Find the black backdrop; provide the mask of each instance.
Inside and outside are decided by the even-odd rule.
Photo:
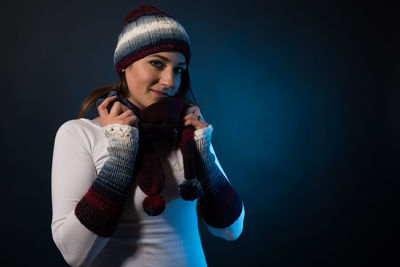
[[[398,228],[396,195],[399,164],[399,86],[400,82],[399,39],[399,9],[379,1],[373,4],[351,1],[149,1],[174,15],[185,27],[192,41],[193,55],[191,66],[192,86],[206,120],[214,126],[213,143],[220,161],[231,182],[243,198],[246,209],[244,230],[238,241],[228,242],[215,237],[202,228],[203,245],[210,266],[356,266],[364,265],[389,266],[390,261],[398,261]],[[62,123],[76,117],[83,98],[98,86],[116,81],[117,77],[112,64],[112,56],[124,14],[139,3],[134,1],[3,1],[0,12],[2,62],[1,67],[1,143],[2,219],[1,266],[64,266],[65,262],[53,242],[50,229],[51,217],[50,175],[53,144],[56,131]]]

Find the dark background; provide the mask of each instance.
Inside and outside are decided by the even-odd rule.
[[[148,1],[173,15],[183,24],[191,39],[193,56],[190,66],[193,90],[206,120],[214,126],[213,143],[220,162],[232,183],[245,202],[246,214],[243,233],[237,241],[230,242],[217,238],[202,230],[205,253],[210,266],[385,266],[394,266],[399,263],[399,237],[396,232],[399,225],[397,195],[399,171],[399,94],[400,82],[399,39],[399,9],[379,1],[372,3],[349,1]],[[65,266],[64,260],[51,238],[51,162],[55,133],[61,124],[77,116],[81,102],[91,91],[99,86],[117,81],[112,59],[117,39],[125,13],[138,5],[136,1],[42,1],[3,2],[0,12],[2,64],[1,75],[1,183],[2,217],[1,266]]]

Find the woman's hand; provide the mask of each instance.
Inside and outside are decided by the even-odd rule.
[[[188,108],[185,111],[187,115],[184,118],[184,126],[189,126],[189,125],[193,126],[196,130],[204,128],[208,126],[208,124],[204,119],[202,115],[198,106],[192,106]]]
[[[124,105],[117,101],[113,104],[109,113],[107,108],[110,103],[116,99],[116,96],[112,96],[106,98],[97,108],[100,116],[97,119],[103,127],[109,124],[131,125],[137,128],[139,119],[137,117],[133,112],[133,111],[128,108]]]

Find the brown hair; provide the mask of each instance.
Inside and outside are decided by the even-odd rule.
[[[92,107],[98,115],[98,112],[94,105],[99,98],[103,98],[107,97],[108,93],[114,90],[123,97],[127,97],[129,91],[126,80],[125,76],[125,72],[121,72],[120,77],[120,82],[110,84],[102,86],[97,88],[93,91],[86,97],[82,103],[79,114],[78,113],[77,119],[82,118]],[[191,105],[198,105],[191,88],[190,81],[190,77],[188,67],[183,72],[182,70],[181,84],[179,89],[176,95],[181,96],[186,104]],[[188,98],[188,94],[189,90],[193,98],[193,101]]]

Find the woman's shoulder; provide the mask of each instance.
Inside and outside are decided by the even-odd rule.
[[[82,137],[91,139],[97,136],[102,135],[102,128],[100,124],[97,120],[93,119],[82,118],[78,119],[75,119],[69,120],[61,124],[57,131],[57,136],[61,135],[65,136]]]
[[[88,131],[97,131],[103,129],[98,121],[94,119],[81,118],[79,119],[75,119],[69,120],[61,124],[61,125],[58,130],[58,131],[63,130],[72,130],[79,131],[83,130]]]
[[[75,119],[69,120],[61,124],[57,131],[55,138],[55,146],[59,151],[61,147],[64,150],[68,150],[83,149],[89,153],[94,157],[98,151],[103,151],[105,146],[106,146],[104,137],[103,130],[100,123],[94,119],[79,118],[81,119]]]

